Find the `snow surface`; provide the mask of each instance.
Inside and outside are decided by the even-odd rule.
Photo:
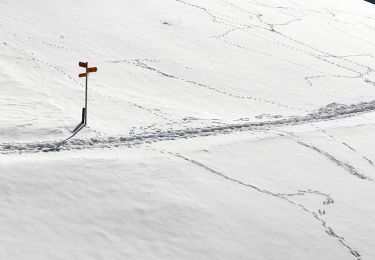
[[[175,0],[78,1],[0,0],[0,19],[0,259],[375,259],[375,93],[375,6],[367,2],[356,0]],[[79,124],[84,103],[84,80],[78,78],[78,61],[87,61],[99,70],[89,77],[88,125],[76,134],[72,131]]]

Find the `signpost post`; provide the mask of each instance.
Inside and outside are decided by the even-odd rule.
[[[87,72],[79,74],[79,77],[84,77],[86,78],[85,89],[85,106],[83,110],[82,120],[85,125],[87,125],[87,109],[88,91],[88,79],[89,73],[97,72],[97,68],[95,67],[88,68],[88,62],[79,62],[79,66],[85,68]]]

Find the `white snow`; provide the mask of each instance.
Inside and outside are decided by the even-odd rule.
[[[176,0],[78,1],[2,0],[0,7],[0,259],[375,259],[375,137],[375,6],[362,0]],[[78,61],[88,61],[90,66],[98,66],[98,72],[89,76],[88,126],[73,136],[72,130],[79,124],[84,103],[84,80],[79,78]]]

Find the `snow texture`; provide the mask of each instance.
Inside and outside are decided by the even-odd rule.
[[[363,0],[174,0],[78,1],[2,0],[0,4],[0,230],[0,259],[331,259],[375,259],[375,134],[375,6]],[[83,72],[77,61],[88,61],[90,66],[98,66],[98,72],[89,76],[88,125],[78,131],[84,99],[84,80],[77,75]]]

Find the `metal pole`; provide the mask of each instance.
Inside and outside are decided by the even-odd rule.
[[[87,72],[86,78],[86,82],[85,97],[85,125],[87,125],[87,107],[88,91],[88,74]]]

